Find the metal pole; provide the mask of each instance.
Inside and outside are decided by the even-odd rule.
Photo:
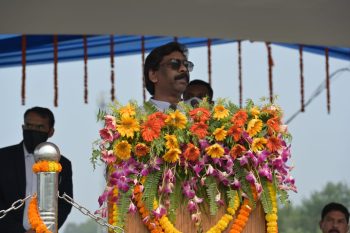
[[[38,172],[37,175],[37,187],[38,203],[38,207],[41,219],[49,230],[54,233],[58,233],[58,225],[57,221],[58,211],[58,195],[57,197],[58,189],[58,172]],[[49,142],[45,142],[38,145],[35,149],[34,154],[34,158],[36,162],[42,160],[59,162],[61,156],[58,147],[54,144]]]

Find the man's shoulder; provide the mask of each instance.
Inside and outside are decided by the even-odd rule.
[[[8,146],[1,148],[0,149],[0,155],[10,153],[16,152],[20,150],[21,149],[21,145],[22,145],[20,142],[19,144]]]

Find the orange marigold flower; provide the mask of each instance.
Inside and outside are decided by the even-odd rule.
[[[213,133],[214,136],[217,141],[223,141],[225,138],[227,134],[227,132],[228,131],[224,130],[224,126],[223,126],[219,128],[216,128],[214,132]]]
[[[142,143],[139,143],[135,146],[134,151],[136,156],[141,157],[146,155],[147,153],[148,155],[149,150],[148,146],[146,144]]]
[[[240,110],[234,114],[231,120],[232,123],[239,127],[245,126],[244,125],[246,122],[248,118],[248,115],[246,111],[244,110]]]
[[[113,146],[113,151],[114,155],[121,159],[122,160],[126,160],[130,158],[131,152],[131,145],[125,140],[123,140],[117,143]]]
[[[191,133],[195,135],[200,139],[201,139],[205,138],[208,133],[207,128],[208,130],[208,125],[204,123],[200,122],[198,123],[196,123],[191,126],[190,131]]]
[[[274,130],[272,131],[278,132],[280,128],[280,119],[277,115],[276,117],[271,118],[266,122],[268,123],[266,123],[269,129],[270,130]]]
[[[266,146],[271,152],[274,152],[280,149],[282,146],[281,140],[278,138],[273,136],[269,138],[268,138]]]
[[[161,126],[157,120],[153,119],[151,120],[145,121],[141,127],[141,132],[142,136],[145,141],[150,142],[159,137],[161,130]]]
[[[190,111],[189,113],[192,119],[196,122],[204,122],[210,119],[210,113],[208,109],[200,107],[202,108],[196,108]]]
[[[187,147],[184,153],[184,156],[186,160],[195,161],[199,158],[200,152],[199,148],[194,145],[195,144],[189,143],[188,142]]]
[[[233,137],[233,138],[235,142],[239,141],[242,135],[243,129],[240,127],[236,125],[232,126],[228,131],[228,135],[234,136]]]
[[[219,158],[223,156],[224,154],[224,148],[220,145],[216,143],[215,144],[208,147],[206,149],[207,154],[213,158]]]
[[[236,159],[237,157],[242,155],[246,150],[247,149],[243,146],[239,144],[237,144],[230,150],[230,154],[233,159]]]
[[[254,136],[261,131],[263,124],[261,120],[259,119],[253,119],[248,122],[247,131],[249,135],[249,136],[253,137]]]
[[[214,107],[214,112],[213,117],[214,119],[218,119],[219,120],[224,118],[228,116],[229,116],[229,111],[222,105],[218,105]]]

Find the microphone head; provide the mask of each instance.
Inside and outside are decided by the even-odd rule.
[[[200,101],[203,101],[199,98],[197,97],[193,97],[185,101],[186,104],[189,104],[193,107],[197,107],[199,105]]]

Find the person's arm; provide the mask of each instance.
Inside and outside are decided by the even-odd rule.
[[[60,195],[61,196],[65,193],[71,197],[73,198],[73,193],[72,172],[72,168],[71,163],[68,159],[62,158],[61,159],[62,170],[59,177],[59,187],[58,187]],[[58,228],[60,228],[63,224],[67,218],[71,210],[72,206],[71,204],[60,198],[58,198]]]

